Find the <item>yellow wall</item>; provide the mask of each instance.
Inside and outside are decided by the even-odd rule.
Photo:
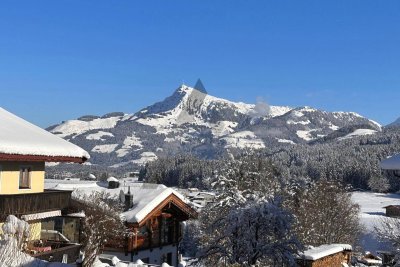
[[[30,240],[39,240],[41,236],[41,223],[40,221],[38,222],[31,222],[29,223],[30,227]]]
[[[14,162],[0,161],[0,194],[14,194],[31,193],[44,192],[44,186],[45,166],[44,162]],[[20,167],[24,166],[28,166],[32,168],[31,177],[31,185],[30,189],[19,189],[19,183]]]
[[[40,221],[38,222],[29,222],[30,230],[30,236],[29,240],[39,240],[41,236],[41,232],[42,226],[41,228],[41,223]],[[3,234],[2,227],[4,223],[0,223],[0,237]]]

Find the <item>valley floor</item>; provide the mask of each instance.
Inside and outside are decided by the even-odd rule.
[[[360,205],[360,217],[361,221],[365,228],[364,232],[361,238],[360,243],[361,249],[365,251],[369,251],[374,253],[378,250],[386,250],[390,248],[389,244],[385,242],[381,242],[375,232],[374,227],[378,227],[382,219],[386,218],[385,214],[385,210],[383,207],[390,205],[400,205],[400,194],[386,194],[367,192],[354,192],[352,195],[352,200],[356,203]]]

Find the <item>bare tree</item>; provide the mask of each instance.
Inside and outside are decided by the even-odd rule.
[[[400,265],[400,219],[398,218],[392,218],[388,217],[380,220],[379,222],[380,223],[375,226],[375,231],[380,238],[381,240],[386,241],[390,243],[395,253],[395,257],[394,258],[391,266],[399,267]]]
[[[92,266],[97,257],[105,246],[117,240],[124,240],[128,233],[128,231],[123,221],[121,220],[120,215],[123,210],[122,206],[117,199],[112,198],[108,193],[95,191],[88,195],[80,194],[79,193],[75,195],[73,205],[74,209],[84,211],[85,215],[83,226],[83,249],[85,257],[84,256],[83,266],[88,267]]]
[[[338,182],[324,181],[320,181],[312,184],[310,188],[301,190],[294,195],[290,208],[294,214],[296,219],[295,228],[299,240],[305,245],[311,245],[316,246],[324,244],[337,243],[345,243],[354,244],[362,228],[359,221],[359,206],[352,202],[350,193],[342,186]]]

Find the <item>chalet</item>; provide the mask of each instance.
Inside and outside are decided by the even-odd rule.
[[[5,110],[0,107],[0,230],[8,215],[14,215],[28,222],[31,234],[29,240],[28,251],[36,257],[46,259],[51,257],[55,260],[60,259],[66,254],[78,253],[80,246],[76,244],[69,246],[68,242],[54,243],[42,239],[42,220],[48,220],[65,215],[71,199],[71,191],[44,190],[45,170],[45,162],[59,162],[84,163],[89,157],[88,153],[79,147],[60,138],[24,120]],[[70,262],[76,260],[70,258]]]
[[[121,187],[117,188],[109,188],[107,183],[104,184],[85,181],[46,180],[46,187],[61,190],[77,190],[76,192],[89,194],[94,190],[101,191],[105,191],[112,196],[118,197],[125,203],[126,209],[121,215],[130,231],[133,234],[128,238],[124,240],[116,240],[105,249],[103,253],[114,255],[124,261],[134,262],[140,260],[149,264],[160,265],[167,262],[170,266],[178,266],[178,246],[182,236],[183,228],[183,222],[198,215],[192,207],[190,202],[179,193],[174,190],[163,185],[140,183],[131,178],[126,178],[121,181]]]
[[[352,250],[352,246],[345,244],[331,244],[329,245],[324,245],[317,247],[312,248],[307,250],[300,254],[300,256],[297,260],[297,266],[300,267],[340,267],[349,266]]]

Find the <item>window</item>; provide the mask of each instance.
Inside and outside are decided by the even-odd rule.
[[[21,167],[20,169],[19,186],[20,189],[28,189],[30,188],[31,172],[31,167]]]

